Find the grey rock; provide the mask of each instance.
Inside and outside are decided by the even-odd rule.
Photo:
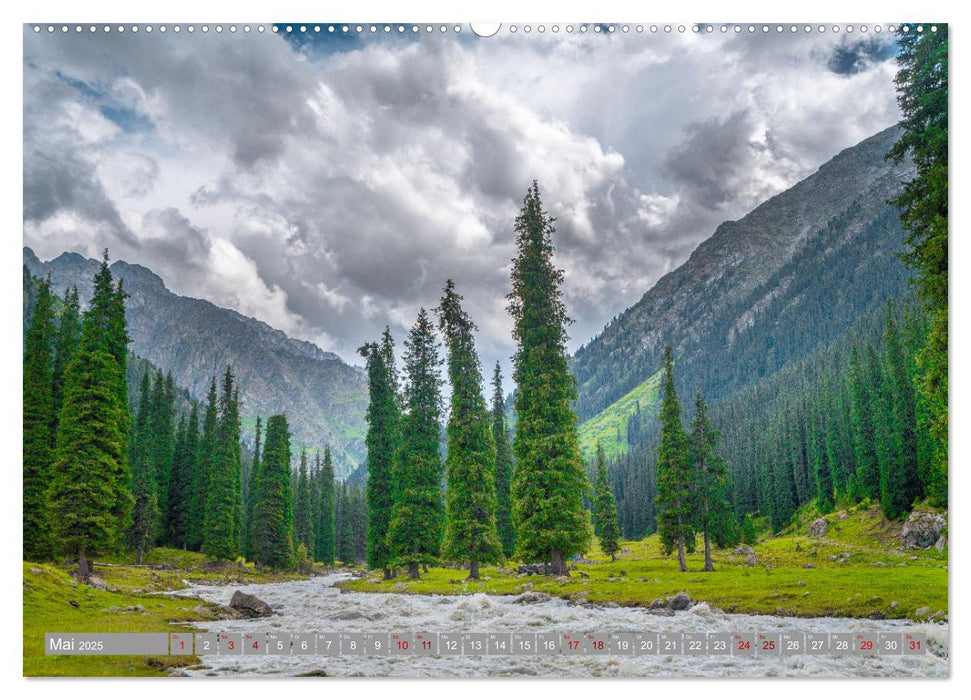
[[[691,605],[692,601],[688,594],[682,591],[667,599],[667,603],[669,608],[676,611],[680,611],[688,609]]]
[[[755,550],[751,546],[743,544],[735,548],[734,553],[737,554],[754,554]]]
[[[87,581],[87,585],[98,590],[106,590],[107,586],[106,582],[101,578],[97,576],[91,575]]]
[[[757,564],[757,558],[752,554],[750,554],[745,557],[745,563],[748,565],[753,566]]]
[[[930,614],[931,610],[929,606],[924,606],[917,609],[914,614],[918,618],[926,616]]]
[[[808,531],[810,536],[817,537],[821,537],[828,531],[829,525],[828,521],[824,517],[820,517],[810,525]]]
[[[668,604],[665,599],[654,599],[648,607],[651,610],[656,610],[666,608]]]
[[[255,596],[236,590],[233,595],[229,607],[239,612],[246,618],[266,617],[272,615],[273,612],[268,604]]]
[[[367,615],[357,610],[344,610],[330,615],[328,619],[336,620],[340,620],[344,621],[349,620],[370,619]]]
[[[815,567],[814,565],[810,563],[805,563],[802,568],[807,569],[814,569]]]
[[[901,535],[901,541],[903,549],[928,549],[935,545],[942,536],[942,532],[947,525],[946,519],[942,514],[914,511],[904,525]]]
[[[377,578],[372,578],[365,581],[366,584],[379,584],[381,583],[381,579]]]
[[[946,549],[947,545],[947,539],[945,536],[941,535],[938,539],[934,546],[936,550],[942,552]]]
[[[528,591],[513,599],[513,603],[524,605],[528,605],[547,602],[552,598],[546,593],[534,591]]]

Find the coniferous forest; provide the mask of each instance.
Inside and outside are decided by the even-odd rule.
[[[24,560],[71,560],[84,580],[95,558],[126,553],[138,564],[156,546],[200,552],[215,562],[247,561],[276,571],[361,563],[391,579],[403,573],[416,580],[433,565],[461,566],[476,581],[483,566],[517,561],[556,576],[569,575],[570,561],[594,547],[614,559],[622,542],[657,533],[663,550],[686,572],[686,556],[702,548],[705,572],[714,569],[710,550],[754,542],[758,534],[782,532],[807,505],[823,515],[859,503],[878,505],[887,521],[903,520],[918,503],[947,508],[947,29],[931,34],[902,36],[898,85],[902,133],[888,158],[913,161],[916,173],[895,198],[905,233],[899,256],[914,274],[913,291],[857,318],[854,325],[804,358],[785,362],[740,389],[706,398],[703,391],[727,380],[721,367],[679,366],[678,347],[667,346],[652,368],[662,367],[659,410],[637,407],[622,419],[627,451],[607,456],[599,443],[587,465],[582,457],[577,412],[578,392],[567,357],[568,310],[563,300],[564,273],[554,263],[555,228],[534,181],[513,224],[516,250],[507,299],[516,347],[509,386],[496,364],[488,387],[475,342],[476,325],[463,306],[462,280],[444,280],[437,308],[419,310],[399,356],[390,330],[361,348],[368,386],[366,482],[361,486],[336,479],[331,447],[296,445],[286,415],[261,416],[244,436],[240,385],[231,365],[211,378],[208,393],[197,401],[154,367],[129,353],[125,287],[112,277],[106,251],[89,301],[70,288],[59,297],[47,279],[24,278],[29,317],[24,338],[23,377]],[[810,287],[801,290],[822,305],[824,294]],[[780,358],[792,356],[785,339],[779,339]],[[740,354],[762,352],[740,343]]]

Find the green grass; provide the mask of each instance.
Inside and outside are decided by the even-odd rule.
[[[746,564],[746,555],[723,549],[714,551],[715,572],[703,572],[703,552],[688,555],[688,573],[679,572],[675,557],[663,556],[657,536],[622,545],[628,549],[613,562],[596,550],[586,556],[595,563],[576,566],[588,579],[575,572],[565,581],[540,576],[518,577],[513,568],[488,567],[482,570],[483,581],[465,582],[466,571],[436,567],[416,583],[401,577],[391,582],[367,583],[368,578],[345,582],[340,586],[359,592],[390,592],[440,594],[514,594],[522,591],[523,584],[532,583],[534,590],[565,598],[626,606],[647,606],[653,601],[685,590],[692,598],[729,612],[794,616],[824,616],[913,618],[920,607],[948,613],[946,553],[902,551],[869,530],[880,515],[871,508],[848,512],[846,520],[838,521],[839,514],[829,516],[839,523],[839,531],[833,525],[825,538],[809,538],[805,530],[761,541],[755,547],[756,565]]]
[[[126,565],[130,557],[104,557],[97,561],[117,566],[94,566],[94,574],[106,582],[106,591],[80,583],[61,567],[29,562],[23,564],[24,676],[145,676],[166,675],[169,668],[200,663],[196,657],[76,656],[45,656],[44,635],[48,632],[90,633],[95,632],[161,632],[184,631],[186,622],[218,619],[219,606],[197,599],[151,595],[152,592],[179,590],[188,586],[185,582],[240,585],[302,579],[300,574],[257,569],[248,563],[212,564],[203,554],[160,548],[146,554],[144,564],[165,565],[174,568],[156,569]]]
[[[629,416],[634,410],[638,401],[642,412],[653,414],[655,405],[660,401],[660,387],[662,372],[660,370],[627,394],[579,426],[581,449],[585,458],[589,460],[594,457],[598,440],[600,441],[608,458],[626,452],[628,448],[626,436],[626,429]]]
[[[44,652],[44,634],[50,632],[92,633],[99,632],[168,632],[184,630],[178,623],[216,618],[214,606],[199,600],[166,598],[161,596],[127,594],[99,590],[79,583],[59,568],[49,565],[24,562],[23,567],[23,609],[24,613],[23,676],[148,676],[165,675],[170,667],[200,663],[196,657],[82,656],[46,656]]]

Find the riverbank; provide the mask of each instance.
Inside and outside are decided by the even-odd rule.
[[[402,575],[390,581],[382,581],[379,574],[336,584],[347,591],[413,594],[470,595],[479,593],[518,595],[528,590],[581,603],[627,607],[646,607],[681,592],[724,612],[795,617],[836,617],[881,619],[946,620],[948,613],[947,551],[900,549],[898,525],[883,521],[878,509],[854,509],[830,516],[833,522],[824,537],[792,534],[764,539],[752,547],[713,551],[714,572],[704,572],[703,551],[688,555],[688,572],[679,572],[676,559],[663,553],[656,535],[637,542],[624,542],[615,562],[595,549],[578,563],[568,579],[518,573],[516,566],[482,568],[480,581],[467,581],[467,571],[453,568],[433,568],[417,582]]]
[[[232,587],[307,579],[300,574],[259,570],[252,566],[233,563],[211,564],[201,554],[177,550],[157,549],[147,554],[141,566],[130,565],[120,558],[96,562],[90,585],[80,583],[66,570],[55,565],[23,562],[23,672],[25,676],[168,676],[171,669],[200,663],[197,657],[139,657],[45,656],[44,633],[56,631],[78,633],[107,632],[185,632],[187,623],[217,621],[227,616],[222,606],[192,597],[156,595],[162,591],[180,591],[194,585],[214,585]]]

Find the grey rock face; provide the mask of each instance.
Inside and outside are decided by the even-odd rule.
[[[928,549],[936,545],[940,538],[943,530],[947,524],[946,519],[942,514],[914,511],[909,517],[902,530],[901,540],[903,549]]]

